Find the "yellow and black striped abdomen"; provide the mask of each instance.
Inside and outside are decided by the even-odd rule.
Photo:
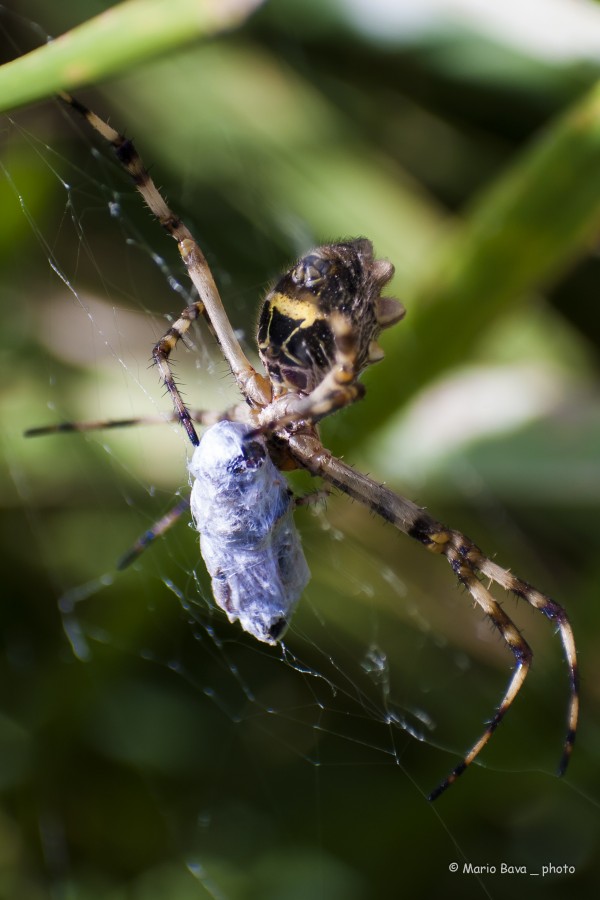
[[[318,298],[306,292],[295,297],[275,290],[266,299],[259,318],[258,337],[259,353],[267,371],[272,380],[290,390],[308,393],[319,383],[330,368],[335,355],[334,338],[326,316],[319,309]]]
[[[381,358],[383,353],[375,341],[381,330],[399,321],[405,311],[396,299],[381,297],[381,290],[392,277],[393,267],[388,261],[374,259],[372,243],[364,237],[316,248],[302,258],[280,278],[265,300],[259,320],[258,343],[261,358],[277,394],[287,390],[309,394],[319,385],[336,364],[336,333],[340,335],[340,320],[347,325],[341,329],[351,335],[353,370],[356,377],[369,364]],[[333,326],[334,320],[337,324],[337,332]]]

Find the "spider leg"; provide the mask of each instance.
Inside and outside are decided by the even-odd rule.
[[[564,774],[571,755],[576,735],[579,707],[579,686],[576,650],[573,631],[565,610],[550,598],[486,557],[472,541],[460,532],[448,529],[411,501],[398,495],[332,456],[312,433],[299,433],[288,435],[288,447],[292,456],[300,465],[366,506],[409,536],[417,540],[433,552],[445,556],[462,584],[500,632],[515,658],[516,665],[506,692],[489,725],[461,762],[429,797],[435,799],[458,778],[484,747],[510,707],[525,680],[531,661],[531,650],[512,622],[479,579],[479,573],[527,602],[555,623],[560,634],[569,673],[570,691],[567,715],[567,730],[557,774]]]
[[[112,146],[119,161],[128,173],[152,213],[167,232],[177,241],[180,254],[200,299],[186,308],[180,317],[155,346],[153,356],[165,384],[172,398],[178,418],[182,423],[192,444],[197,445],[199,441],[188,411],[173,378],[169,364],[169,355],[195,319],[202,315],[230,366],[240,390],[252,405],[262,407],[271,400],[271,385],[266,377],[257,373],[246,357],[225,312],[220,296],[204,254],[187,227],[171,210],[152,180],[133,143],[68,93],[60,92],[59,97],[75,110]]]
[[[495,563],[473,546],[472,549],[476,557],[474,565],[479,572],[516,596],[521,598],[554,622],[560,635],[568,665],[571,685],[571,696],[568,719],[568,731],[561,760],[558,769],[558,775],[564,774],[569,762],[575,741],[579,708],[579,679],[575,641],[572,627],[565,610],[557,603],[531,585]]]
[[[70,421],[27,429],[24,433],[24,437],[33,437],[64,433],[83,432],[128,427],[142,425],[163,425],[180,421],[178,412],[171,413],[113,420]],[[203,426],[210,426],[221,420],[240,421],[239,414],[244,407],[235,406],[222,412],[189,409],[188,413],[192,421]]]
[[[179,518],[190,506],[189,497],[182,500],[174,507],[156,522],[136,540],[129,550],[117,561],[117,570],[123,570],[132,564],[150,544],[163,535],[172,527]]]
[[[335,341],[335,358],[332,368],[312,392],[300,402],[294,411],[294,416],[298,419],[307,419],[313,424],[338,409],[354,402],[364,395],[365,387],[356,380],[358,376],[357,361],[358,350],[356,332],[351,323],[341,313],[332,313],[329,318]]]
[[[357,357],[358,353],[356,331],[351,322],[340,313],[335,312],[330,315],[330,324],[335,338],[335,358],[331,368],[321,382],[306,396],[294,403],[292,410],[289,414],[271,417],[262,422],[259,428],[248,436],[250,438],[257,434],[264,434],[278,430],[293,422],[306,421],[314,424],[338,409],[351,404],[364,396],[365,388],[358,380]],[[269,416],[268,409],[265,415]]]
[[[466,769],[483,749],[504,717],[523,684],[528,673],[532,658],[532,651],[512,621],[483,585],[469,565],[462,560],[459,552],[455,551],[446,555],[460,582],[465,586],[472,597],[498,630],[515,657],[516,664],[507,689],[503,698],[483,733],[467,753],[463,759],[429,796],[430,801],[437,799]]]

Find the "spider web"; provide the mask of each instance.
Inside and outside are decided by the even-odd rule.
[[[526,865],[529,872],[563,864],[576,866],[583,849],[559,827],[566,808],[580,810],[575,792],[551,777],[561,740],[559,712],[567,689],[545,693],[547,681],[560,682],[559,650],[544,624],[517,610],[538,655],[531,683],[482,760],[433,808],[425,796],[459,759],[499,700],[512,661],[486,623],[469,609],[449,569],[343,496],[331,498],[326,507],[296,513],[313,578],[282,646],[268,649],[243,633],[214,608],[195,533],[183,520],[126,572],[115,574],[114,562],[135,539],[189,490],[185,464],[190,452],[180,428],[166,425],[21,440],[23,428],[66,420],[111,419],[171,412],[149,361],[150,348],[192,296],[175,253],[119,170],[86,129],[55,104],[4,120],[2,173],[16,228],[5,329],[12,384],[6,412],[10,510],[20,510],[6,565],[12,590],[5,636],[5,665],[15,689],[6,704],[8,767],[6,821],[16,827],[22,851],[37,857],[31,874],[19,873],[19,888],[41,881],[78,884],[83,896],[107,896],[114,885],[130,881],[140,897],[376,897],[406,886],[413,897],[459,884],[461,896],[503,896],[512,884],[500,875],[501,864]],[[232,380],[203,328],[176,351],[176,372],[191,406],[224,409],[237,399]],[[234,278],[212,240],[211,216],[186,215],[223,287],[227,309],[253,355],[253,321],[266,274],[245,285]],[[311,228],[290,218],[283,226],[287,244],[301,249]],[[184,179],[167,190],[174,207],[184,213],[194,198]],[[252,236],[252,252],[264,251],[258,271],[273,272],[266,237]],[[18,759],[24,744],[49,761],[46,772]],[[554,716],[553,741],[537,738],[535,724]],[[486,818],[493,802],[496,822],[511,823],[501,838]],[[343,413],[323,431],[343,439]],[[452,864],[489,867],[455,876]],[[310,478],[292,478],[299,492],[311,490]],[[27,817],[17,811],[24,795],[32,797]],[[40,851],[30,849],[34,829],[40,834]],[[252,194],[235,202],[247,212]],[[227,231],[217,207],[217,231]],[[183,171],[200,163],[187,159]]]

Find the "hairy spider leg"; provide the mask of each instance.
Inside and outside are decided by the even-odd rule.
[[[333,312],[329,318],[335,342],[335,355],[333,365],[320,383],[305,397],[294,403],[293,410],[290,414],[271,418],[251,433],[249,437],[278,430],[293,422],[304,420],[314,424],[330,414],[361,399],[365,393],[365,386],[358,381],[357,352],[358,351],[356,333],[351,323],[341,313]]]
[[[99,430],[132,427],[143,425],[161,425],[180,422],[180,417],[176,411],[169,413],[123,419],[107,419],[83,421],[69,421],[27,429],[24,433],[24,437],[32,437],[45,436],[62,433],[86,432]],[[240,421],[245,409],[243,405],[238,404],[222,412],[200,410],[191,408],[187,410],[191,420],[195,423],[204,426],[210,426],[221,420]]]
[[[346,494],[365,505],[382,518],[435,553],[445,556],[462,584],[497,629],[515,657],[516,665],[504,696],[488,726],[463,759],[428,797],[434,801],[457,779],[481,752],[504,717],[523,684],[529,669],[532,652],[514,624],[478,578],[481,574],[524,600],[555,623],[560,634],[569,673],[570,691],[567,715],[567,730],[557,774],[564,774],[573,750],[576,735],[579,707],[579,685],[577,659],[573,631],[565,610],[549,597],[490,560],[469,538],[457,531],[448,529],[411,501],[396,494],[331,455],[313,435],[298,433],[289,436],[289,448],[294,458],[303,466]]]
[[[158,538],[165,534],[178,520],[183,513],[190,508],[190,501],[188,496],[178,503],[162,517],[158,520],[136,540],[129,550],[117,561],[117,570],[123,570],[128,567],[143,553],[146,548]]]
[[[186,406],[175,382],[169,362],[170,355],[180,339],[186,334],[192,324],[200,315],[205,319],[231,369],[239,388],[250,404],[261,408],[271,400],[271,386],[267,378],[256,372],[245,355],[229,321],[212,274],[201,249],[185,224],[171,210],[152,180],[133,143],[68,93],[60,92],[59,97],[82,116],[113,148],[120,163],[129,174],[151,212],[167,232],[177,241],[180,254],[200,299],[183,310],[179,317],[153,349],[153,357],[163,381],[171,396],[177,415],[193,445],[198,446],[199,439]]]

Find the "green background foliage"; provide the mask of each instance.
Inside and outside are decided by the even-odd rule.
[[[310,675],[246,638],[211,610],[194,534],[183,525],[152,549],[133,570],[98,582],[122,552],[185,489],[185,444],[173,428],[24,441],[24,428],[57,420],[132,415],[169,408],[146,361],[168,315],[184,305],[160,267],[183,279],[176,252],[86,126],[46,98],[48,81],[34,72],[38,101],[3,120],[0,156],[0,333],[3,466],[0,470],[2,549],[0,769],[0,895],[12,898],[256,898],[433,896],[588,896],[598,878],[597,701],[600,451],[598,402],[600,177],[599,64],[576,54],[559,60],[468,24],[376,34],[342,2],[286,2],[268,3],[239,29],[201,44],[179,27],[185,46],[174,48],[171,31],[160,56],[145,59],[143,15],[126,42],[136,66],[83,93],[83,99],[132,137],[175,208],[192,227],[209,259],[233,320],[250,349],[259,298],[275,274],[309,245],[364,233],[397,267],[392,289],[407,304],[407,320],[382,338],[387,358],[365,375],[366,399],[323,424],[325,444],[471,536],[486,551],[565,605],[575,628],[583,675],[582,727],[571,770],[562,782],[552,777],[561,746],[567,675],[550,623],[507,598],[505,603],[537,653],[531,679],[481,761],[433,808],[424,796],[456,761],[499,700],[509,669],[508,653],[460,591],[448,566],[341,496],[319,517],[297,513],[314,578],[286,643]],[[0,19],[6,60],[104,11],[100,3],[31,4],[8,4]],[[178,373],[193,406],[222,407],[236,399],[225,369],[201,332],[194,352],[178,351]],[[476,864],[575,865],[569,879],[452,875],[447,867],[466,858]],[[386,721],[386,712],[413,723],[422,710],[436,723],[422,743]],[[85,47],[90,67],[102,72],[102,41]],[[65,592],[89,584],[70,616]]]

